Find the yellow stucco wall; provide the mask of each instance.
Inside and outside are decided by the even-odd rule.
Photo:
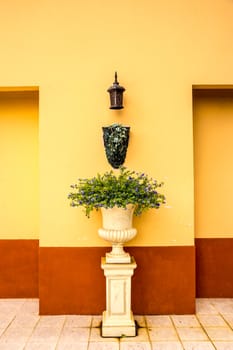
[[[14,91],[7,89],[1,89],[0,94],[0,239],[13,239],[39,238],[39,178],[38,155],[38,91],[30,91],[30,87],[27,91]]]
[[[49,0],[37,2],[24,0],[3,2],[0,15],[1,57],[0,86],[14,86],[35,85],[40,87],[40,110],[39,119],[40,141],[40,245],[45,246],[100,246],[106,244],[96,235],[101,223],[100,215],[95,213],[89,221],[79,209],[70,208],[66,198],[70,185],[79,177],[93,176],[97,171],[101,172],[109,169],[103,150],[101,126],[118,122],[131,126],[131,137],[125,166],[144,171],[165,183],[163,190],[167,197],[167,206],[158,211],[151,211],[136,220],[138,234],[131,245],[192,245],[194,237],[192,108],[192,84],[233,84],[232,60],[233,56],[232,38],[233,28],[233,4],[230,0],[151,1],[125,0],[115,1],[103,0],[97,1]],[[126,89],[124,110],[112,111],[108,109],[109,103],[106,89],[113,83],[114,70],[118,71],[119,81]]]
[[[207,91],[196,90],[194,94],[194,135],[195,193],[195,235],[197,238],[228,237],[233,237],[232,205],[233,187],[233,164],[232,160],[233,138],[233,90],[211,90]]]

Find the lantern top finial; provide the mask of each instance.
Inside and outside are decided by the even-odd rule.
[[[117,80],[117,70],[115,73],[115,80],[113,84],[115,84],[119,85],[119,82]]]

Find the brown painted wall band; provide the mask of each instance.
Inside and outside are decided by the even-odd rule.
[[[233,298],[233,238],[199,238],[195,240],[196,250],[196,280],[197,288],[196,295],[197,297],[216,298]]]
[[[0,240],[0,298],[34,298],[38,297],[38,260],[39,240]]]
[[[100,314],[105,308],[105,279],[102,271],[100,267],[100,258],[106,253],[107,248],[42,248],[40,250],[40,284],[39,282],[40,310],[40,314]],[[194,313],[195,309],[195,247],[132,247],[127,249],[135,258],[138,266],[132,279],[132,309],[135,314],[161,314],[174,313],[181,314]]]
[[[0,240],[0,298],[40,297],[40,314],[100,314],[105,308],[105,280],[100,265],[100,259],[109,248],[98,247],[72,248],[39,248],[39,240]],[[134,313],[145,314],[193,313],[195,302],[195,247],[128,247],[127,250],[135,257],[138,266],[132,279],[132,308]],[[218,239],[196,239],[196,297],[233,297],[233,238]],[[38,291],[38,257],[40,253],[40,263],[39,294]]]

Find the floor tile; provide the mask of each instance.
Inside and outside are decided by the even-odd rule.
[[[2,343],[0,340],[0,350],[24,350],[24,344],[16,343]]]
[[[89,345],[88,350],[119,350],[119,342],[91,342]]]
[[[187,350],[215,350],[214,346],[210,343],[212,342],[207,341],[203,342],[202,341],[198,342],[183,342],[184,349]]]
[[[233,348],[233,342],[214,342],[214,347],[215,345],[216,350],[232,350]]]
[[[59,341],[59,344],[66,344],[70,343],[73,344],[81,342],[87,342],[89,339],[90,333],[90,329],[88,328],[69,327],[67,327],[62,330]]]
[[[8,349],[8,346],[10,350],[11,348],[15,350],[22,349],[24,349],[25,346],[27,341],[27,338],[20,337],[19,339],[4,339],[0,339],[0,349],[4,348]]]
[[[146,322],[148,327],[173,327],[172,321],[171,320],[169,316],[164,315],[158,316],[156,315],[152,316],[154,315],[150,316],[145,316]]]
[[[176,341],[168,341],[166,342],[152,342],[152,350],[183,350],[183,348],[180,342]]]
[[[90,342],[119,342],[118,338],[112,337],[114,338],[108,337],[110,338],[101,337],[101,332],[100,328],[91,328],[90,335]]]
[[[197,319],[195,315],[174,315],[176,316],[171,316],[174,323],[176,327],[200,327],[200,324]]]
[[[178,330],[177,331],[181,340],[184,341],[195,341],[204,340],[208,340],[208,338],[202,328],[196,327],[198,328],[181,327],[176,329]]]
[[[228,327],[229,328],[223,327],[206,327],[205,329],[207,333],[211,340],[218,341],[233,341],[233,331]]]
[[[11,303],[23,304],[26,300],[30,300],[32,299],[22,298],[1,298],[0,300],[0,304]]]
[[[40,318],[38,315],[24,314],[22,314],[18,313],[15,317],[11,323],[10,327],[26,327],[31,328],[35,327],[35,325],[39,322]]]
[[[159,328],[154,327],[154,328],[149,329],[149,337],[151,341],[167,341],[178,340],[178,338],[174,328],[168,328],[170,327],[164,328],[161,327]]]
[[[15,316],[19,310],[20,310],[22,305],[21,303],[13,302],[5,302],[0,304],[0,314],[1,316],[6,315],[9,317]]]
[[[146,316],[140,315],[133,316],[139,325],[137,337],[113,338],[105,338],[101,337],[101,333],[100,324],[102,320],[102,315],[73,315],[51,316],[39,316],[38,313],[39,308],[38,299],[0,299],[0,350],[182,350],[233,350],[233,298],[221,299],[213,298],[215,299],[196,299],[197,315],[150,315]]]
[[[56,350],[88,350],[88,342],[82,342],[80,343],[58,343],[57,348],[56,346]]]
[[[227,327],[227,325],[223,318],[222,319],[221,315],[199,315],[198,318],[201,324],[205,327],[210,327],[214,326]]]
[[[218,312],[223,313],[233,313],[233,299],[211,299],[211,302],[212,304]]]
[[[33,332],[29,340],[31,342],[33,342],[38,343],[36,342],[42,343],[46,342],[51,343],[53,343],[57,341],[59,336],[61,332],[61,329],[57,327],[52,327],[36,327]]]
[[[229,303],[233,303],[233,298],[208,298],[210,299],[206,298],[212,303],[216,303],[214,302],[220,303],[224,303],[222,304]]]
[[[23,303],[18,311],[21,313],[27,313],[34,314],[38,315],[39,307],[39,300],[37,299],[28,299]]]
[[[120,350],[151,350],[151,346],[149,342],[122,342],[124,343],[120,343]]]
[[[233,313],[229,314],[224,314],[226,313],[222,314],[222,317],[225,319],[232,329],[233,329]]]
[[[15,317],[15,315],[2,314],[1,316],[0,314],[0,328],[5,328],[9,326]]]
[[[2,335],[0,339],[2,343],[21,343],[19,344],[26,343],[32,333],[33,329],[34,328],[16,327],[8,327]]]
[[[134,315],[134,318],[137,323],[139,327],[146,327],[146,324],[145,317],[141,315]]]
[[[47,327],[62,328],[64,324],[66,317],[62,315],[63,316],[59,316],[55,315],[53,316],[40,316],[39,321],[37,324],[37,328],[42,327]]]
[[[52,343],[42,343],[34,342],[30,342],[26,345],[25,350],[55,350],[56,348],[56,343],[50,344]]]
[[[92,316],[80,315],[68,315],[66,318],[65,324],[64,327],[90,327],[92,322]]]
[[[218,314],[218,312],[211,303],[210,299],[198,299],[197,297],[196,302],[196,314]]]
[[[126,342],[136,342],[134,343],[141,342],[149,342],[149,338],[148,331],[146,328],[139,328],[137,334],[137,336],[133,337],[124,337],[120,338],[120,341],[121,343]]]
[[[93,316],[92,317],[92,322],[91,326],[95,328],[98,327],[102,326],[101,325],[102,320],[102,316],[100,315],[95,315]]]

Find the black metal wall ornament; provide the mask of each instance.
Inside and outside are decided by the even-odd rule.
[[[110,109],[120,109],[124,108],[123,105],[123,93],[125,90],[126,89],[122,86],[120,86],[118,81],[117,80],[117,72],[115,72],[115,81],[114,81],[112,86],[107,90],[109,92],[110,96]]]
[[[121,165],[123,165],[125,160],[128,146],[130,130],[130,127],[121,125],[122,124],[114,124],[106,127],[102,127],[104,144],[106,156],[109,163],[114,169],[118,169]]]

